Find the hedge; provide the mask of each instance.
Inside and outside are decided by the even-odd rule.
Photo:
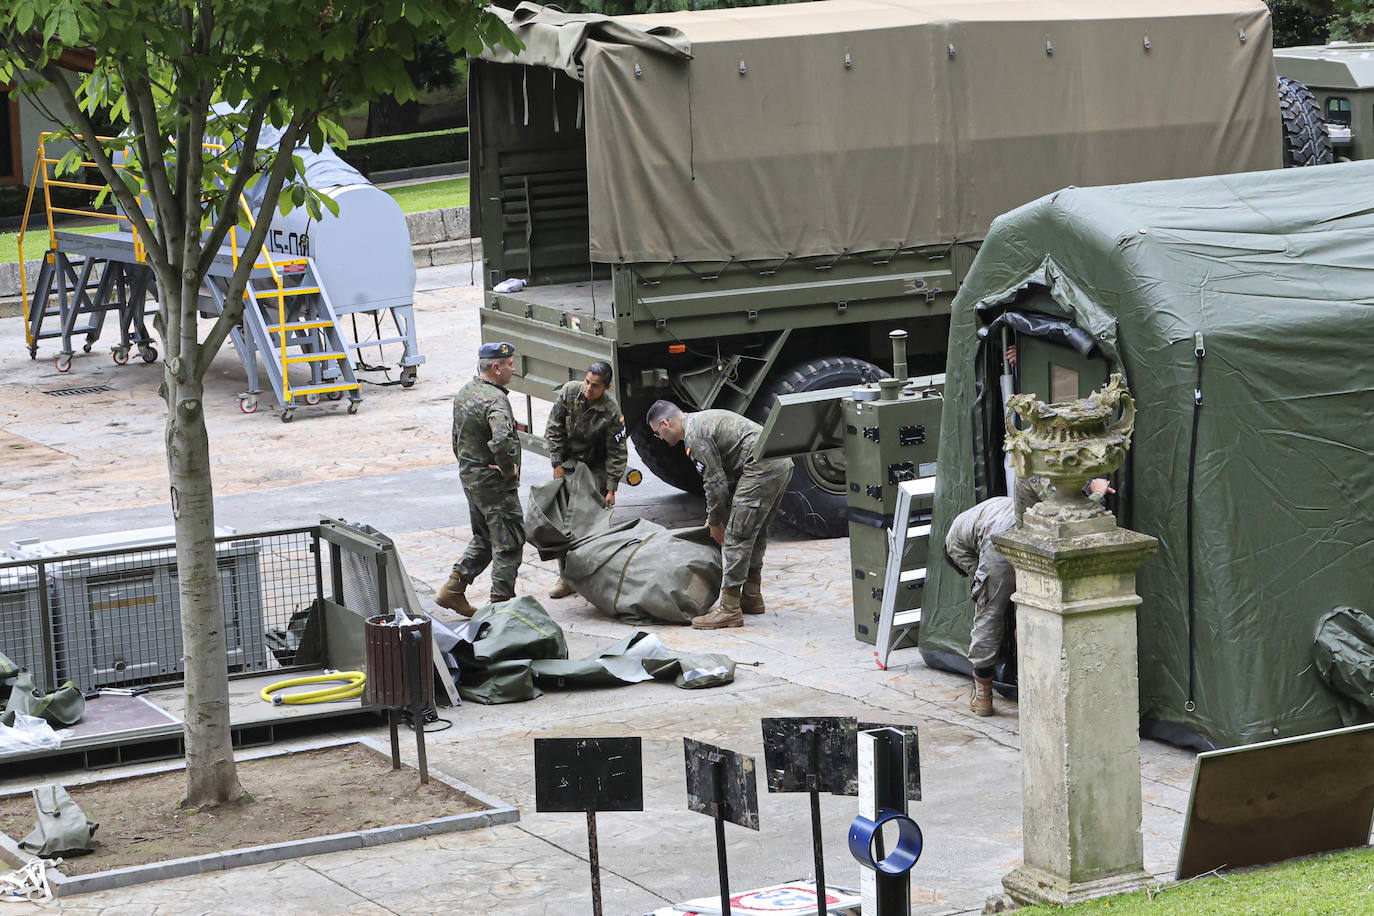
[[[408,134],[352,141],[346,149],[338,150],[340,157],[367,175],[375,172],[468,160],[468,127],[462,127],[438,131]]]

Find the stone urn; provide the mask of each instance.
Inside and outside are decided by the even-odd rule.
[[[1113,374],[1104,387],[1083,400],[1046,404],[1031,394],[1014,394],[1007,402],[1005,450],[1019,479],[1036,477],[1048,480],[1053,493],[1025,513],[1024,528],[1063,537],[1091,534],[1115,528],[1114,516],[1081,492],[1090,479],[1106,476],[1122,465],[1129,448],[1135,415],[1134,402],[1120,374]],[[1029,426],[1018,428],[1014,418],[1018,416]]]

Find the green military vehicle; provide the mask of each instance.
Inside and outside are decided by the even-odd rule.
[[[906,330],[914,375],[943,371],[951,303],[993,218],[1059,188],[1278,168],[1282,160],[1269,13],[1259,0],[1052,0],[1016,3],[821,0],[800,4],[622,17],[565,14],[528,3],[503,14],[526,47],[518,53],[493,48],[471,63],[470,96],[473,231],[483,242],[482,340],[511,339],[519,348],[515,390],[543,400],[596,359],[609,360],[638,455],[659,478],[687,491],[701,483],[686,456],[654,439],[640,419],[654,399],[669,398],[689,409],[726,408],[762,419],[781,393],[847,386],[889,374],[889,331]],[[782,512],[789,522],[814,535],[846,532],[845,467],[839,449],[802,456]]]
[[[1310,46],[1276,49],[1274,55],[1281,86],[1286,82],[1305,85],[1312,97],[1310,105],[1285,107],[1285,119],[1317,126],[1312,135],[1323,131],[1327,137],[1316,139],[1319,145],[1325,138],[1335,158],[1354,160],[1374,158],[1374,43],[1333,42],[1324,46]]]

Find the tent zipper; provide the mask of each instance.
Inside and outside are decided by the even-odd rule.
[[[1196,373],[1189,453],[1186,512],[1188,663],[1188,698],[1184,708],[1191,713],[1196,709],[1195,696],[1196,669],[1195,660],[1195,633],[1194,504],[1197,449],[1201,410],[1203,403],[1203,367],[1205,352],[1203,333],[1197,330],[1194,334],[1194,350]]]

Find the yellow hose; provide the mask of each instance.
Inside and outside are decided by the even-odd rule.
[[[355,698],[362,694],[366,678],[365,673],[360,671],[348,671],[302,677],[280,681],[266,686],[260,692],[261,699],[274,705],[297,705],[318,703]],[[273,692],[291,687],[308,684],[335,682],[345,682],[331,687],[276,696]]]

